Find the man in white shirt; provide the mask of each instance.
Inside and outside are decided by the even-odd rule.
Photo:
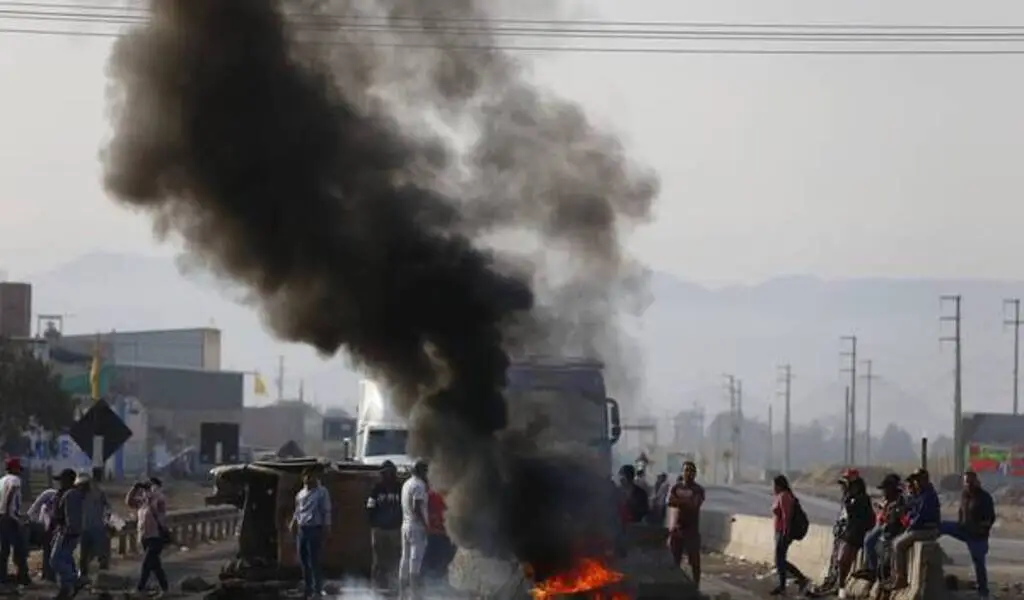
[[[22,532],[22,512],[21,508],[22,498],[21,464],[19,458],[13,457],[6,460],[6,474],[0,478],[0,561],[2,568],[1,574],[5,582],[9,582],[8,561],[12,553],[16,570],[16,583],[26,585],[30,583],[27,561],[27,544]]]
[[[404,590],[409,589],[409,597],[418,597],[421,586],[420,574],[428,537],[428,497],[427,462],[418,459],[413,467],[412,476],[403,484],[401,492],[402,520],[402,546],[399,570],[400,580],[400,595],[405,596]]]

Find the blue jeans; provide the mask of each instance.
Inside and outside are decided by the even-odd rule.
[[[989,550],[989,543],[988,538],[971,538],[958,522],[944,521],[939,524],[939,533],[961,541],[966,545],[974,567],[977,585],[979,594],[986,597],[989,593],[986,558]]]
[[[77,535],[67,536],[62,533],[57,533],[54,537],[50,560],[51,567],[55,574],[60,587],[64,591],[71,591],[74,587],[78,580],[78,575],[73,554],[78,544],[79,539]]]
[[[865,569],[877,574],[879,566],[879,545],[883,532],[882,526],[877,526],[869,531],[865,537],[863,549],[865,560]]]
[[[156,577],[160,589],[166,592],[169,588],[167,577],[163,567],[161,555],[166,543],[162,537],[145,538],[142,542],[145,552],[141,566],[140,577],[139,581],[137,585],[137,590],[142,591],[147,588],[149,579],[151,575]]]
[[[298,528],[296,543],[300,561],[304,584],[304,591],[307,597],[319,593],[323,590],[323,581],[321,571],[320,558],[323,540],[323,526],[303,526]]]
[[[787,561],[788,550],[793,541],[780,533],[776,531],[774,553],[776,570],[779,581],[780,588],[785,588],[787,581],[787,575],[791,574],[798,582],[807,582],[807,577],[796,567]]]

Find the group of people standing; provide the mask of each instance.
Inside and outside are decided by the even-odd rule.
[[[10,458],[5,461],[5,475],[0,478],[0,573],[4,583],[25,587],[33,584],[28,568],[28,551],[31,546],[41,547],[43,554],[41,580],[58,584],[57,600],[68,600],[89,584],[89,573],[94,560],[100,569],[109,568],[111,508],[106,495],[97,481],[102,472],[80,473],[65,468],[54,477],[54,486],[39,493],[27,511],[22,510],[22,468],[19,458]],[[153,593],[158,596],[168,589],[167,579],[162,567],[160,555],[169,536],[165,523],[166,506],[159,479],[154,478],[134,485],[128,494],[126,504],[137,513],[140,542],[146,551],[138,584],[138,591],[146,591],[150,574],[157,576],[160,588]],[[8,570],[8,561],[13,557],[15,571],[13,579]],[[77,566],[75,559],[76,549],[78,553]]]
[[[779,583],[772,595],[784,594],[789,576],[795,580],[799,589],[813,596],[830,595],[842,588],[849,577],[883,582],[886,589],[897,590],[908,586],[909,551],[915,542],[936,540],[944,534],[965,543],[973,562],[979,596],[986,599],[989,595],[986,561],[989,535],[995,520],[994,502],[991,496],[981,485],[976,473],[966,472],[963,476],[963,489],[957,521],[942,521],[940,499],[927,470],[918,469],[904,479],[895,473],[887,475],[877,486],[882,500],[875,506],[864,481],[856,469],[848,469],[837,482],[842,488],[841,510],[833,528],[834,546],[828,573],[821,585],[808,590],[810,580],[787,560],[789,547],[803,536],[794,532],[794,517],[799,514],[807,520],[786,478],[780,475],[774,481],[775,496],[772,509],[776,533],[775,560]],[[859,552],[863,552],[864,568],[851,573]]]
[[[697,482],[697,468],[695,462],[687,461],[682,464],[682,472],[672,481],[665,475],[659,475],[653,490],[644,484],[642,470],[633,465],[624,465],[619,469],[618,502],[620,517],[624,523],[635,523],[648,522],[666,526],[668,531],[666,544],[675,564],[681,564],[684,558],[689,566],[695,583],[699,586],[701,575],[701,557],[700,512],[706,497],[704,488]]]
[[[448,539],[444,527],[444,501],[442,495],[430,487],[427,462],[420,460],[414,463],[409,477],[403,482],[399,479],[397,468],[390,460],[382,464],[379,481],[373,487],[366,500],[366,514],[371,532],[372,564],[372,584],[379,591],[394,589],[396,582],[401,598],[418,598],[421,594],[425,580],[434,576],[443,576],[454,553],[454,547]],[[290,527],[295,536],[303,575],[304,598],[324,595],[320,556],[324,539],[331,527],[331,503],[329,491],[321,484],[318,471],[310,469],[303,474],[303,487],[295,497],[295,508]]]

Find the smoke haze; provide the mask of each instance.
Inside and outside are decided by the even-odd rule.
[[[624,230],[647,219],[658,182],[628,165],[618,141],[595,130],[576,106],[549,98],[529,85],[521,68],[496,46],[486,13],[472,0],[381,0],[357,16],[349,3],[259,0],[153,0],[150,22],[118,40],[110,64],[115,136],[104,155],[107,189],[121,202],[152,214],[159,234],[180,234],[191,259],[251,291],[268,325],[281,338],[311,345],[327,356],[344,349],[355,363],[392,385],[411,424],[411,445],[431,462],[432,476],[448,493],[450,534],[460,546],[509,553],[542,569],[564,568],[589,524],[586,513],[563,518],[585,501],[593,483],[569,460],[556,461],[519,440],[495,436],[507,425],[503,390],[510,353],[545,351],[597,355],[624,373],[633,359],[622,352],[615,324],[625,296],[644,289],[635,266],[621,249]],[[503,252],[488,240],[504,233],[534,239],[532,252]],[[460,33],[443,15],[457,15],[469,33]],[[467,147],[455,142],[466,129],[475,134]],[[564,267],[552,274],[553,260]]]

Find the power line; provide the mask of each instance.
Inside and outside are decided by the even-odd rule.
[[[477,51],[500,51],[562,53],[641,54],[676,55],[824,56],[835,55],[860,56],[997,56],[1001,55],[1012,56],[1024,54],[1024,49],[913,49],[909,50],[887,49],[796,49],[731,48],[639,47],[617,46],[600,47],[594,46],[554,46],[532,45],[410,43],[392,42],[363,42],[309,40],[304,42],[312,45],[401,48]],[[95,38],[116,38],[122,35],[116,32],[59,30],[32,28],[0,28],[0,34]]]
[[[991,31],[1024,30],[1024,25],[999,25],[987,24],[965,25],[926,24],[844,23],[821,23],[765,22],[743,23],[720,21],[614,21],[595,19],[550,19],[495,17],[432,16],[427,18],[397,15],[384,17],[361,14],[354,12],[346,14],[308,11],[284,11],[287,16],[302,15],[321,17],[336,16],[361,20],[377,20],[387,22],[412,22],[496,25],[506,24],[578,27],[618,27],[723,28],[727,27],[760,30],[797,29],[812,29],[842,31],[860,30],[873,31],[947,31],[986,32]],[[134,13],[147,14],[149,9],[138,7],[76,3],[0,1],[0,6],[23,9],[28,8],[39,9]]]

